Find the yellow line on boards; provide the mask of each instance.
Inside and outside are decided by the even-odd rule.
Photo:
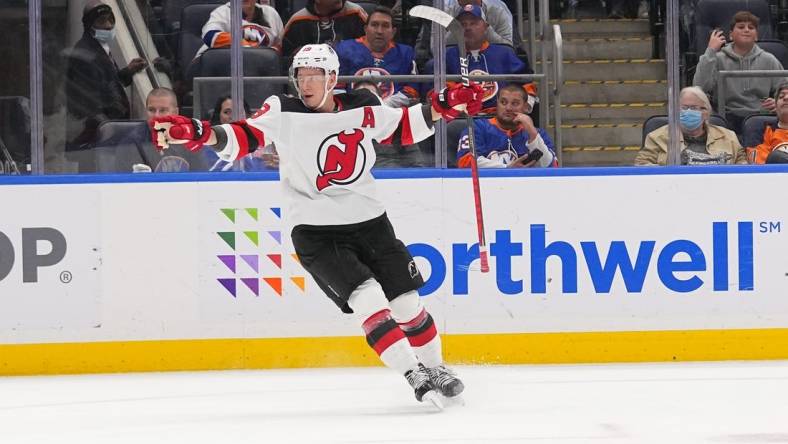
[[[381,365],[378,358],[362,336],[353,337],[176,340],[37,344],[0,344],[0,375],[26,375],[201,370],[294,368],[303,368]],[[750,329],[746,330],[698,330],[676,331],[485,334],[443,335],[444,355],[448,363],[484,364],[530,364],[745,360],[788,359],[788,329]]]

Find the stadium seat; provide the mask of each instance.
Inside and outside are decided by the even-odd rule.
[[[97,135],[97,140],[94,145],[93,152],[95,156],[96,172],[115,173],[130,173],[134,164],[145,164],[155,171],[160,165],[162,160],[168,156],[179,157],[185,160],[187,171],[207,171],[209,166],[205,157],[199,153],[190,152],[183,147],[173,145],[162,153],[158,152],[152,143],[147,122],[143,120],[125,120],[121,121],[106,121],[99,125]]]
[[[650,117],[644,122],[642,130],[642,137],[641,146],[643,146],[646,138],[649,133],[668,124],[668,115],[656,115]],[[722,116],[714,114],[710,116],[709,121],[712,125],[720,126],[728,128],[728,123]]]
[[[226,0],[165,0],[163,3],[163,16],[166,30],[172,32],[179,32],[181,28],[182,13],[187,6],[199,4],[213,4],[215,9],[217,5],[226,3]]]
[[[200,119],[209,119],[216,102],[221,97],[230,95],[231,89],[231,77],[214,77],[210,78],[202,77],[198,77],[194,79],[194,98],[193,117]],[[262,79],[256,78],[244,78],[244,99],[250,107],[252,111],[259,109],[263,102],[271,95],[284,92],[284,85],[280,84],[273,84]]]
[[[757,43],[760,48],[772,54],[779,60],[782,65],[784,69],[788,66],[788,47],[783,41],[774,39],[768,40],[759,40]]]
[[[281,72],[280,58],[277,52],[271,48],[243,48],[243,75],[260,77],[269,76],[279,76]],[[195,77],[222,77],[231,75],[231,48],[213,48],[204,52],[200,57],[199,66],[195,71]]]
[[[0,137],[9,151],[11,156],[16,162],[29,164],[31,159],[30,150],[30,110],[29,99],[25,97],[15,96],[0,97]]]
[[[180,67],[185,71],[197,52],[203,44],[202,37],[202,28],[209,18],[211,13],[217,6],[217,4],[192,4],[185,7],[182,12],[180,23],[180,35],[177,59]]]
[[[760,114],[758,115],[751,115],[744,119],[742,126],[742,145],[745,147],[753,147],[763,142],[763,134],[767,125],[769,126],[776,127],[778,119],[774,114]]]

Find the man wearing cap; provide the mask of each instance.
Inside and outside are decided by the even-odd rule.
[[[557,165],[553,142],[545,130],[536,127],[530,115],[533,105],[533,99],[519,85],[511,83],[502,88],[498,96],[495,117],[488,119],[474,119],[474,138],[478,167],[484,168],[556,167]],[[460,168],[470,167],[472,158],[469,149],[468,132],[465,128],[461,134],[457,150],[457,163]]]
[[[471,4],[478,5],[484,13],[485,19],[489,26],[486,31],[486,38],[491,43],[513,45],[513,17],[511,11],[503,1],[499,0],[444,0],[443,10],[455,17],[461,12],[466,5]],[[424,22],[415,45],[418,57],[426,60],[431,52],[431,22]],[[449,32],[446,36],[446,45],[456,45],[458,39],[463,37]]]
[[[533,72],[528,65],[518,58],[510,45],[490,43],[486,37],[486,33],[489,26],[484,11],[478,4],[466,4],[456,17],[461,24],[464,30],[465,47],[469,60],[468,70],[470,75],[505,74],[529,74]],[[499,89],[508,83],[507,82],[483,82],[484,94],[484,108],[481,113],[493,114],[496,108],[496,98]],[[457,46],[447,47],[446,56],[446,74],[460,74],[459,51]],[[535,84],[528,82],[523,87],[529,95],[536,96]]]
[[[119,70],[110,54],[109,44],[115,38],[115,17],[111,7],[96,0],[89,0],[85,6],[82,20],[84,31],[82,38],[77,42],[69,56],[66,77],[66,104],[68,116],[66,149],[70,151],[84,149],[95,140],[97,127],[104,120],[130,119],[130,106],[124,87],[131,84],[133,75],[147,67],[147,62],[139,57],[131,60],[128,66]]]

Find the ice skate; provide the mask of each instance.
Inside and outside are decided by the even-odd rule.
[[[414,389],[416,399],[420,402],[427,400],[429,401],[439,409],[442,410],[443,406],[438,395],[437,389],[434,385],[426,368],[423,364],[419,363],[417,369],[408,371],[405,375],[408,382]]]
[[[439,393],[446,398],[452,398],[461,394],[464,389],[464,383],[458,378],[457,378],[454,372],[441,364],[435,367],[426,368],[432,382]]]

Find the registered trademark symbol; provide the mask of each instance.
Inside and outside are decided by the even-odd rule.
[[[61,282],[66,284],[70,283],[73,278],[72,273],[68,271],[64,271],[60,273],[60,278]]]

